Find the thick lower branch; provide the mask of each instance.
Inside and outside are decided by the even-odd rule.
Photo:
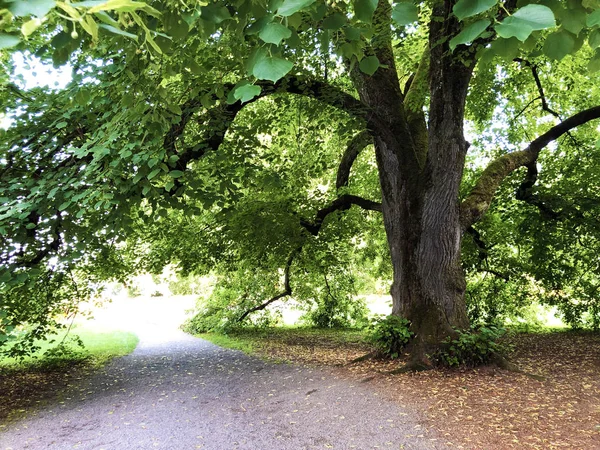
[[[506,154],[491,162],[481,175],[470,193],[461,205],[461,215],[460,219],[463,232],[483,217],[490,205],[496,191],[504,179],[519,167],[529,166],[535,163],[541,150],[547,145],[569,131],[592,120],[600,118],[600,106],[596,106],[576,114],[556,125],[536,139],[524,150]]]

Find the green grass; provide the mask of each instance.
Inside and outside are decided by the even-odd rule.
[[[60,352],[54,350],[63,338],[64,334],[49,336],[47,340],[36,343],[41,348],[35,353],[22,359],[10,358],[0,358],[0,370],[7,371],[21,371],[33,369],[49,370],[79,363],[85,363],[92,366],[102,365],[112,358],[125,355],[133,351],[137,345],[138,339],[135,334],[118,330],[104,331],[97,331],[83,328],[71,331],[64,343],[64,351]],[[73,338],[79,337],[84,347],[79,346]]]
[[[203,333],[196,336],[203,339],[204,339],[218,346],[230,349],[239,350],[247,354],[253,354],[255,349],[255,339],[247,336],[244,337],[236,335],[227,335],[215,333]]]
[[[257,354],[264,346],[277,345],[292,345],[296,344],[313,345],[319,345],[324,342],[330,345],[364,345],[365,331],[357,329],[333,329],[286,326],[281,327],[261,328],[245,328],[231,331],[227,334],[213,333],[204,333],[195,335],[222,347],[242,351],[248,354]]]

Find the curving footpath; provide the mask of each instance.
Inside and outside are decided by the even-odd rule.
[[[142,336],[138,348],[130,355],[114,360],[99,373],[70,387],[52,404],[11,425],[0,436],[0,449],[92,449],[96,450],[165,449],[254,449],[371,449],[376,448],[409,449],[441,448],[441,444],[428,434],[412,412],[382,398],[362,383],[345,380],[332,371],[269,363],[236,351],[224,349],[179,331],[173,331],[157,340],[150,334]]]

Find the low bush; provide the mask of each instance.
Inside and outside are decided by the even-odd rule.
[[[389,315],[384,317],[382,316],[375,317],[366,328],[366,333],[365,340],[376,347],[377,351],[384,356],[394,359],[399,357],[413,334],[409,329],[410,323],[407,319],[394,315]]]
[[[491,363],[495,358],[505,355],[510,349],[509,345],[500,341],[500,339],[506,332],[505,328],[490,325],[488,326],[474,326],[467,330],[457,330],[458,335],[455,339],[447,338],[444,344],[444,348],[435,354],[432,359],[439,364],[450,367],[467,366],[472,367]]]

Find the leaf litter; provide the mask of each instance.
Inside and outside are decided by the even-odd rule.
[[[405,405],[415,406],[423,412],[424,425],[437,431],[440,438],[451,448],[466,449],[525,449],[600,448],[600,335],[584,332],[524,333],[512,334],[507,338],[515,346],[510,358],[525,373],[544,376],[544,380],[540,381],[525,374],[513,372],[490,366],[477,368],[449,369],[444,368],[416,373],[393,375],[389,373],[403,364],[404,360],[389,360],[369,359],[353,362],[373,349],[361,341],[359,332],[276,330],[257,333],[246,333],[236,336],[251,340],[255,353],[272,360],[319,366],[337,366],[341,374],[369,384],[382,395]]]

